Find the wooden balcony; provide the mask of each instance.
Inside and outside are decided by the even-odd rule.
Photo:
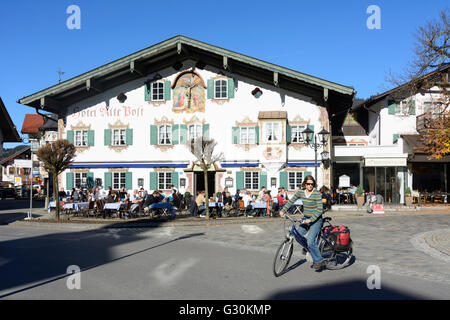
[[[432,114],[426,113],[428,114],[423,114],[416,117],[416,130],[420,133],[422,133],[432,128],[432,124],[431,120],[434,120],[440,118],[444,119],[445,118],[449,118],[450,116],[450,115],[446,114]]]

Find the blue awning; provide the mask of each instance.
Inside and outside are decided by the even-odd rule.
[[[315,166],[315,163],[313,162],[288,162],[288,166],[291,167],[299,166],[306,167]],[[320,163],[318,160],[317,165],[317,167],[320,167]]]
[[[222,163],[221,166],[224,167],[258,167],[259,165],[259,163]]]
[[[69,165],[69,168],[186,168],[189,164],[169,163],[165,163],[137,164],[133,164],[120,163],[116,164],[75,164]]]

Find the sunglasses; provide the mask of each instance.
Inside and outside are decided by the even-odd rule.
[[[306,185],[314,185],[314,183],[306,183]]]

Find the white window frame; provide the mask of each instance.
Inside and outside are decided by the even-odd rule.
[[[172,126],[170,125],[161,125],[159,126],[158,127],[158,145],[171,145],[172,143]],[[161,141],[161,137],[162,139],[164,141]],[[162,137],[162,135],[166,135]]]
[[[263,132],[264,136],[264,142],[270,142],[268,143],[275,142],[281,142],[282,138],[281,122],[268,122],[264,123],[264,128]],[[269,139],[270,134],[273,138],[274,135],[276,139],[272,138],[270,141]],[[278,127],[278,130],[275,131],[275,123]]]
[[[164,101],[164,82],[160,81],[156,81],[151,83],[151,101]],[[156,99],[155,97],[156,95]]]
[[[301,188],[302,181],[303,177],[303,172],[297,171],[292,171],[288,172],[288,191],[294,191],[297,187]],[[291,182],[293,178],[293,185]]]
[[[255,130],[255,126],[240,126],[239,129],[239,138],[240,144],[256,144],[256,137]],[[252,137],[249,136],[252,135]]]
[[[88,130],[75,130],[74,133],[75,146],[78,147],[87,147],[88,145]]]
[[[249,172],[244,172],[244,188],[248,190],[259,190],[259,185],[260,177],[259,172],[255,171],[251,171]]]
[[[221,78],[221,79],[214,80],[214,99],[227,99],[228,97],[228,83],[227,79],[225,79]],[[225,83],[225,87],[223,87],[222,81]],[[217,86],[217,84],[219,81],[221,85]],[[225,90],[222,89],[226,88],[225,89]]]
[[[170,172],[158,172],[158,190],[169,190],[171,185],[172,185],[172,173]]]
[[[74,182],[73,180],[73,185],[75,188],[79,188],[81,187],[86,188],[87,184],[87,173],[85,172],[75,172],[73,176]]]
[[[432,101],[428,100],[423,102],[423,114],[427,113],[429,111],[426,109],[429,109],[431,114],[439,114],[438,108],[438,106],[440,110],[442,107],[442,102],[440,101]],[[426,105],[429,105],[427,108]]]
[[[121,146],[126,145],[126,129],[113,129],[111,130],[112,138],[111,136],[112,145],[115,146]],[[118,139],[119,140],[116,140],[116,136]],[[117,132],[117,136],[116,135]]]
[[[306,129],[306,125],[292,125],[291,128],[291,143],[302,143],[304,142],[302,132],[303,131]],[[296,131],[296,133],[294,138],[294,127]],[[295,137],[297,140],[298,141],[294,141]]]
[[[112,172],[112,189],[115,190],[119,190],[126,187],[126,173],[124,172]]]
[[[188,126],[188,129],[189,141],[198,137],[201,137],[202,135],[202,125],[198,124],[192,124]],[[191,126],[193,129],[193,133],[191,133]]]

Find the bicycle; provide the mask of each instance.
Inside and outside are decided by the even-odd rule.
[[[300,220],[290,217],[287,213],[283,217],[290,220],[291,226],[288,230],[285,223],[285,231],[289,230],[286,235],[286,239],[281,244],[276,253],[273,267],[274,275],[278,277],[286,272],[286,268],[290,261],[293,252],[294,238],[303,248],[303,252],[310,253],[306,238],[299,233],[296,227],[296,223],[301,223],[298,225],[307,229],[309,228],[309,224],[304,223],[304,219]],[[323,225],[316,239],[319,249],[325,263],[326,269],[335,270],[341,269],[349,265],[352,255],[353,246],[351,242],[346,251],[337,250],[334,241],[328,238],[324,232],[325,226]],[[331,217],[323,217],[324,224],[326,223],[330,226]],[[282,264],[279,267],[278,264]]]

